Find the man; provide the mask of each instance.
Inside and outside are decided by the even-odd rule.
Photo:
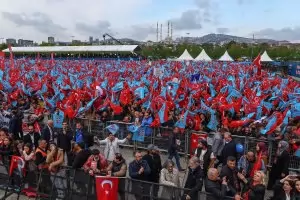
[[[132,191],[135,195],[136,200],[146,199],[150,199],[144,196],[150,196],[150,187],[148,184],[142,183],[133,180],[135,180],[148,181],[151,170],[147,162],[148,161],[142,160],[142,156],[141,152],[136,152],[135,155],[135,160],[130,163],[129,166],[129,176],[133,179],[132,184]]]
[[[224,147],[222,151],[222,156],[223,166],[226,165],[227,161],[227,158],[230,157],[230,156],[235,158],[236,160],[237,156],[236,147],[236,143],[232,140],[232,136],[231,133],[227,132],[225,134],[224,132],[224,137],[225,143]]]
[[[227,165],[223,166],[221,171],[221,175],[220,176],[222,180],[225,176],[228,184],[229,191],[227,191],[227,196],[229,196],[233,197],[241,190],[240,185],[240,183],[237,175],[238,173],[237,169],[236,168],[236,158],[231,156],[230,155],[227,159]]]
[[[189,161],[189,170],[187,179],[185,185],[184,189],[188,189],[191,191],[185,191],[184,198],[182,199],[189,200],[198,200],[198,192],[202,190],[203,182],[204,175],[200,165],[200,161],[199,158],[195,157],[192,157]]]
[[[63,150],[64,152],[64,160],[67,165],[68,158],[67,160],[67,155],[71,150],[71,145],[72,137],[73,139],[72,133],[68,128],[67,122],[63,122],[62,125],[62,130],[58,133],[57,138],[57,147]]]
[[[212,151],[216,157],[217,157],[218,161],[219,162],[215,163],[215,167],[218,167],[219,164],[222,163],[222,152],[224,145],[224,133],[228,130],[224,128],[221,128],[220,131],[215,133],[213,138],[212,145]]]
[[[42,139],[41,138],[38,142],[38,147],[36,148],[35,155],[35,162],[37,166],[41,166],[42,168],[42,165],[46,162],[47,154],[47,144],[46,140]]]
[[[180,162],[180,158],[178,153],[178,149],[180,145],[180,140],[178,138],[179,131],[180,131],[178,127],[175,127],[173,131],[173,135],[172,133],[169,140],[169,146],[168,151],[169,155],[168,159],[171,160],[175,157],[177,167],[179,171],[184,171],[184,169],[182,169]]]
[[[208,194],[206,200],[218,200],[222,199],[226,196],[227,188],[227,182],[226,177],[223,177],[222,182],[220,185],[219,178],[219,173],[217,169],[215,168],[210,168],[208,171],[207,177],[205,181],[205,191],[210,194]]]
[[[82,168],[86,161],[87,161],[91,154],[91,151],[89,149],[85,149],[85,147],[84,143],[78,143],[80,144],[75,143],[72,151],[73,155],[72,154],[73,159],[69,159],[69,166],[72,166],[73,169],[78,169]]]
[[[29,143],[30,144],[35,148],[39,147],[38,146],[38,142],[40,139],[40,134],[35,132],[34,130],[34,126],[33,125],[29,125],[28,128],[29,133],[25,135],[23,139],[24,143],[25,144]]]
[[[98,141],[100,145],[105,145],[104,154],[105,158],[110,162],[112,162],[114,159],[116,153],[120,153],[119,146],[119,144],[123,144],[128,141],[131,137],[130,133],[126,138],[125,138],[121,140],[115,137],[115,133],[110,132],[107,138],[103,140],[100,140]]]
[[[116,153],[118,154],[115,154],[115,158],[113,162],[110,164],[109,165],[107,169],[108,174],[107,176],[119,177],[123,177],[119,179],[119,185],[118,190],[120,197],[121,200],[125,200],[125,179],[122,179],[126,177],[127,167],[126,161],[125,160],[120,153]]]
[[[147,154],[143,156],[143,160],[147,161],[148,164],[151,170],[151,172],[148,179],[151,182],[159,184],[159,178],[160,172],[162,168],[159,155],[156,154],[157,149],[153,144],[149,144],[147,150]],[[158,194],[159,187],[156,186],[158,185],[154,185],[153,190],[153,196],[157,198]]]
[[[264,171],[266,170],[264,163],[265,162],[261,159],[260,161],[256,160],[255,155],[253,152],[249,151],[246,155],[244,155],[239,159],[238,164],[238,171],[242,173],[246,178],[248,178],[254,175],[254,171],[253,173],[252,171],[256,162],[260,162],[258,166],[258,169],[255,170]]]
[[[22,117],[20,112],[19,114],[17,110],[12,110],[12,117],[9,122],[9,133],[13,138],[15,140],[21,140],[23,139],[22,122]]]
[[[53,122],[52,120],[49,120],[48,119],[47,124],[43,130],[42,133],[42,137],[48,144],[53,143],[55,143],[56,139],[56,136],[54,132],[53,126]]]
[[[75,135],[73,141],[74,139],[75,143],[82,143],[82,141],[85,145],[85,148],[89,148],[89,147],[93,146],[94,140],[92,135],[86,134],[84,133],[82,125],[80,122],[77,122],[76,124],[76,128]]]
[[[205,177],[206,177],[208,169],[212,167],[216,158],[215,157],[213,152],[209,149],[208,148],[208,144],[206,140],[200,140],[197,149],[195,151],[195,156],[199,158],[200,162],[201,170],[202,168]]]

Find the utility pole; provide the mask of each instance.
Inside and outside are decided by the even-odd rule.
[[[157,21],[156,37],[156,42],[160,41],[159,40],[159,25]]]
[[[253,47],[255,43],[254,37],[254,33],[253,36],[253,38],[251,50],[251,61],[253,58]]]
[[[162,32],[163,25],[161,24],[160,36],[160,40],[162,43],[163,39]]]

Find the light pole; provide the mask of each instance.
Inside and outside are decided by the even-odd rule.
[[[4,38],[0,38],[1,42],[2,45],[3,43]]]

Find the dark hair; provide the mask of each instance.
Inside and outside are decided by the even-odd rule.
[[[236,161],[236,158],[232,156],[230,156],[227,158],[227,162],[230,161]]]
[[[23,146],[26,147],[28,147],[30,152],[32,152],[32,147],[34,146],[29,143],[27,143]]]
[[[115,156],[116,159],[120,161],[123,160],[123,157],[121,153],[116,153]]]
[[[93,149],[92,151],[92,155],[95,155],[93,156],[98,155],[100,154],[100,151],[97,149]]]

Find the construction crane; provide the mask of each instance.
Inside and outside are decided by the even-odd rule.
[[[109,34],[108,33],[104,33],[106,34],[103,34],[103,39],[105,44],[106,35],[107,36],[121,45],[125,45],[123,43]]]

